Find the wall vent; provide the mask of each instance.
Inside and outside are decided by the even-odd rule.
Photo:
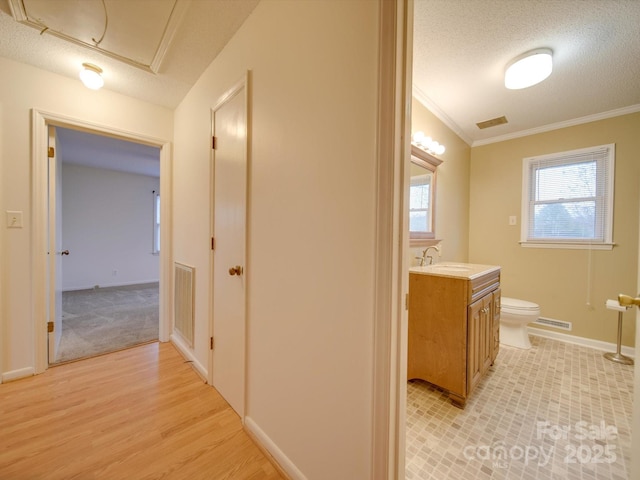
[[[193,347],[194,333],[194,322],[195,318],[194,314],[195,268],[176,262],[175,263],[175,284],[174,307],[174,330],[188,343],[189,347]]]
[[[572,331],[572,323],[570,322],[564,321],[548,318],[543,317],[539,317],[537,321],[531,323],[543,325],[564,330],[568,331]]]

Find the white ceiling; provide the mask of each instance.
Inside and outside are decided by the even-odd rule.
[[[414,65],[414,95],[470,145],[477,145],[587,120],[640,110],[640,0],[415,0]],[[0,0],[0,55],[76,79],[82,62],[95,63],[104,69],[105,88],[169,108],[174,108],[254,9],[258,0],[105,0],[104,5],[109,13],[109,25],[99,49],[68,42],[54,35],[18,22],[13,17],[8,1],[22,3],[27,11],[45,6],[45,13],[34,16],[52,24],[49,30],[64,29],[90,44],[104,33],[104,8],[101,0]],[[554,72],[546,81],[529,89],[510,91],[503,87],[503,71],[507,62],[522,53],[540,47],[550,47],[554,52]],[[119,60],[100,51],[103,47],[118,51],[121,56],[137,58],[144,65],[155,62],[154,66],[145,69]],[[509,124],[481,130],[474,124],[504,115],[508,118]],[[94,20],[70,22],[68,17],[79,15],[79,8]],[[150,61],[149,40],[161,54]],[[164,27],[176,29],[174,35],[159,35]],[[76,6],[73,13],[60,13],[68,5]],[[143,52],[136,51],[144,44]]]
[[[188,6],[184,0],[154,0],[152,9],[148,8],[149,3],[135,0],[129,2],[96,0],[79,2],[75,0],[8,0],[15,19],[48,35],[53,35],[133,65],[156,73],[159,67]]]
[[[470,145],[477,145],[616,114],[640,110],[640,0],[415,0],[414,63],[414,95]],[[554,55],[554,70],[549,78],[536,86],[521,90],[506,90],[503,81],[504,68],[511,59],[525,52],[542,47],[552,48]],[[474,124],[505,115],[509,124],[481,130]]]
[[[125,0],[98,0],[10,0],[23,5],[36,21],[42,16],[42,23],[51,29],[41,34],[42,28],[35,28],[19,22],[13,17],[9,0],[0,0],[0,56],[12,59],[76,79],[83,62],[92,63],[102,68],[105,88],[142,100],[171,108],[176,107],[206,68],[220,52],[257,5],[259,0]],[[150,63],[151,53],[159,49],[167,49],[162,53],[160,64],[153,68],[142,68],[115,58],[113,54],[137,60],[144,65]],[[85,45],[69,42],[52,33],[57,28],[80,39]],[[104,5],[107,9],[109,21],[103,41],[98,48],[86,46],[95,43],[91,39],[99,40],[104,31]],[[173,35],[164,36],[159,33],[169,27],[174,29]],[[172,11],[178,12],[171,19]]]
[[[77,79],[82,62],[91,63],[103,68],[104,88],[172,109],[177,105],[254,9],[259,0],[125,0],[25,0],[0,0],[0,56],[30,64],[42,69]],[[74,130],[58,129],[58,152],[63,162],[154,176],[159,176],[159,149],[113,138]]]
[[[71,129],[56,127],[56,143],[57,155],[63,163],[81,165],[144,175],[156,177],[160,177],[160,148],[141,144],[101,135]]]

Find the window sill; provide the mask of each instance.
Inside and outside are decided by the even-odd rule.
[[[441,241],[441,239],[433,239],[421,238],[410,238],[410,247],[425,247],[438,245]]]
[[[612,250],[616,243],[594,243],[572,242],[545,242],[523,241],[519,242],[522,247],[529,248],[565,249],[574,249],[597,250]]]

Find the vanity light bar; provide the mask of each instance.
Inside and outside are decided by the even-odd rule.
[[[416,131],[412,136],[412,143],[432,155],[442,155],[446,150],[445,146],[434,140],[430,136],[425,136],[424,132],[420,131]]]

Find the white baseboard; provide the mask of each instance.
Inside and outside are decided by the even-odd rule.
[[[1,383],[5,383],[16,380],[28,377],[35,375],[35,369],[32,367],[26,367],[24,368],[15,370],[4,373],[1,378]]]
[[[612,352],[617,352],[617,344],[576,336],[539,328],[528,326],[528,333],[533,335],[557,340],[569,343],[592,348],[603,351]],[[622,345],[621,349],[621,353],[626,356],[633,358],[635,358],[635,348]]]
[[[170,336],[170,340],[172,343],[178,350],[185,359],[191,362],[193,367],[200,376],[207,382],[208,377],[208,373],[206,368],[199,362],[193,353],[192,349],[190,348],[178,334],[172,333]]]
[[[307,480],[307,478],[295,465],[277,446],[257,424],[253,421],[251,417],[247,416],[244,419],[244,426],[257,440],[261,445],[273,458],[289,477],[292,480]]]

